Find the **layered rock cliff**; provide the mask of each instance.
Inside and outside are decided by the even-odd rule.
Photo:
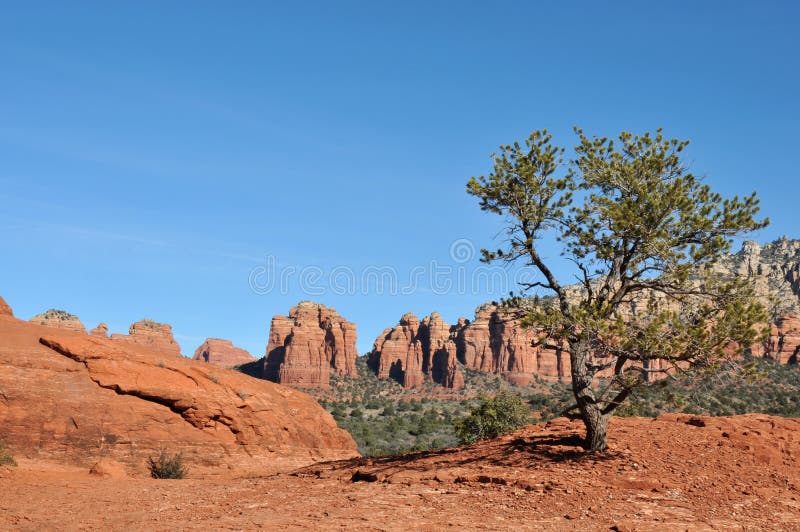
[[[290,386],[324,388],[328,388],[331,372],[341,376],[356,376],[356,326],[342,317],[333,309],[317,303],[303,301],[291,309],[288,316],[277,315],[272,319],[267,350],[264,363],[264,378]]]
[[[368,359],[368,365],[380,379],[392,378],[407,388],[421,385],[428,379],[449,389],[460,389],[465,383],[456,359],[457,350],[454,335],[456,328],[446,324],[439,314],[435,312],[421,321],[412,313],[405,314],[396,327],[385,329],[376,341]]]
[[[232,342],[228,340],[213,338],[208,338],[205,342],[198,347],[194,354],[193,359],[203,361],[210,364],[222,367],[231,367],[249,363],[255,360],[246,350],[234,346]]]
[[[302,392],[183,357],[166,356],[163,351],[136,342],[115,340],[28,323],[6,315],[0,317],[0,437],[14,449],[17,458],[41,459],[88,468],[101,457],[123,462],[129,471],[145,476],[147,457],[156,455],[161,448],[182,453],[192,476],[207,474],[257,474],[294,468],[311,462],[357,456],[356,444],[312,398]]]
[[[800,356],[800,240],[789,240],[785,237],[762,246],[752,241],[745,242],[739,252],[726,257],[717,264],[717,271],[722,275],[743,277],[752,282],[758,295],[774,314],[770,337],[762,343],[751,347],[751,351],[754,356],[765,356],[782,363],[797,364]]]
[[[798,364],[800,356],[800,240],[789,240],[785,238],[762,246],[750,241],[744,243],[740,251],[722,258],[714,268],[720,276],[746,278],[754,284],[757,294],[768,307],[772,309],[775,316],[769,340],[749,348],[752,355],[770,357],[782,363]],[[474,321],[458,328],[456,335],[458,358],[466,367],[499,374],[514,384],[527,384],[535,377],[550,380],[566,380],[570,375],[569,356],[560,350],[534,345],[538,335],[536,330],[520,328],[518,319],[495,306],[488,304],[477,308]],[[649,367],[661,367],[658,361],[651,361]],[[574,294],[579,294],[580,287],[570,287]]]
[[[48,327],[57,328],[79,332],[86,333],[86,329],[78,317],[63,310],[51,309],[45,312],[32,317],[29,322]]]
[[[171,325],[156,322],[150,319],[145,319],[134,323],[130,326],[128,335],[118,334],[112,334],[111,338],[118,341],[129,342],[149,347],[162,353],[180,356],[181,352],[180,346],[174,339]]]
[[[457,357],[467,368],[499,374],[508,381],[518,385],[527,385],[537,376],[545,380],[562,380],[570,376],[569,356],[559,350],[533,345],[538,337],[536,330],[522,328],[517,318],[495,305],[487,304],[477,308],[474,321],[465,323],[456,333]]]

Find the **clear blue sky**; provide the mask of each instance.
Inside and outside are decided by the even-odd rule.
[[[20,2],[4,5],[0,25],[0,293],[23,319],[53,306],[74,312],[89,328],[104,320],[117,333],[144,316],[170,323],[187,356],[207,337],[226,337],[260,357],[264,352],[270,319],[304,298],[324,302],[358,325],[360,352],[368,351],[377,335],[409,310],[421,315],[437,310],[449,321],[472,314],[477,304],[503,295],[490,288],[441,290],[425,274],[417,287],[396,294],[360,283],[368,266],[393,267],[405,289],[417,266],[451,267],[453,285],[461,271],[472,277],[478,260],[451,259],[451,243],[466,238],[478,247],[495,245],[500,220],[482,212],[464,190],[469,176],[488,172],[490,155],[499,144],[523,138],[533,129],[549,127],[560,142],[572,146],[571,126],[580,124],[588,133],[606,135],[664,127],[667,134],[691,139],[692,169],[725,194],[759,192],[772,225],[755,237],[763,242],[785,235],[800,238],[797,148],[800,119],[800,10],[795,2],[520,2],[334,2],[127,2]],[[279,270],[323,274],[318,281],[290,276],[285,290],[263,286],[269,256]],[[309,295],[304,287],[323,285],[335,275],[340,289]],[[354,290],[346,286],[349,272],[359,281]]]

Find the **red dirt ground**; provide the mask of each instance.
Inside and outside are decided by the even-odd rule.
[[[562,419],[529,427],[518,433],[469,447],[401,456],[322,463],[296,471],[255,478],[217,478],[171,481],[140,478],[102,479],[90,477],[86,471],[22,460],[18,468],[0,468],[0,529],[172,530],[177,529],[250,530],[288,528],[391,530],[487,529],[506,530],[800,530],[800,420],[757,415],[717,418],[668,415],[655,419],[613,419],[609,452],[595,455],[584,453],[577,444],[582,425]]]

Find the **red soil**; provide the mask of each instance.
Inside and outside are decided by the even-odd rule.
[[[577,445],[582,426],[563,420],[532,426],[512,435],[463,448],[385,458],[366,458],[317,464],[300,470],[255,478],[198,478],[176,482],[143,478],[115,479],[89,476],[89,471],[22,459],[19,468],[0,468],[0,529],[170,529],[345,528],[380,530],[437,529],[636,530],[800,529],[800,421],[760,415],[714,418],[669,415],[654,419],[613,419],[608,453],[587,454]]]

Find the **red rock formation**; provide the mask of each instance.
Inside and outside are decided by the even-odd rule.
[[[93,336],[108,337],[108,327],[105,323],[101,323],[89,332]]]
[[[4,315],[7,316],[13,316],[13,312],[11,308],[5,301],[1,296],[0,299],[0,316]]]
[[[41,459],[89,468],[103,456],[123,463],[132,474],[146,476],[146,461],[163,447],[172,452],[182,452],[192,475],[215,474],[263,473],[280,469],[291,469],[305,463],[356,456],[356,444],[311,397],[299,391],[208,364],[174,356],[134,342],[124,342],[35,325],[4,317],[0,323],[0,432],[18,458]]]
[[[431,379],[435,382],[449,389],[461,389],[464,385],[464,378],[457,361],[457,348],[454,338],[455,327],[448,325],[437,312],[433,312],[430,316],[424,319],[421,325],[421,337],[423,353],[428,353]]]
[[[789,315],[780,317],[772,324],[770,337],[764,342],[751,348],[751,352],[753,356],[770,358],[780,363],[789,364],[796,364],[800,363],[800,319],[796,316]]]
[[[387,329],[376,340],[368,361],[369,365],[380,379],[392,378],[407,388],[418,386],[424,383],[427,375],[435,382],[450,389],[460,389],[464,384],[463,376],[458,366],[456,356],[456,345],[452,338],[453,328],[446,324],[438,313],[435,312],[421,322],[413,313],[405,314],[396,327]]]
[[[129,329],[129,335],[115,334],[110,335],[112,339],[126,342],[130,342],[151,347],[160,352],[180,356],[181,352],[179,344],[174,339],[171,326],[167,324],[159,323],[149,319],[145,319],[132,324]]]
[[[303,301],[291,309],[288,316],[275,316],[272,320],[268,345],[264,365],[264,378],[290,386],[328,388],[331,370],[340,376],[348,375],[353,377],[357,375],[355,360],[357,356],[356,343],[356,325],[342,318],[334,309],[313,302]]]
[[[226,367],[231,367],[249,363],[255,360],[246,350],[234,346],[231,341],[222,339],[208,338],[204,343],[197,348],[193,357],[194,360],[200,360],[217,366]]]
[[[533,344],[538,338],[538,334],[535,330],[522,328],[516,318],[492,305],[483,305],[476,310],[475,320],[462,326],[457,332],[456,339],[459,360],[469,368],[498,374],[510,382],[520,385],[527,385],[536,377],[548,380],[563,380],[570,376],[569,359],[568,354],[556,349]]]
[[[413,313],[407,313],[401,319],[397,327],[385,329],[380,337],[376,340],[367,364],[373,369],[379,379],[391,378],[397,381],[407,389],[424,383],[422,345],[418,338],[420,321]]]
[[[69,330],[86,333],[86,329],[77,316],[71,314],[65,311],[56,309],[51,309],[43,313],[32,317],[28,322],[48,327]]]

